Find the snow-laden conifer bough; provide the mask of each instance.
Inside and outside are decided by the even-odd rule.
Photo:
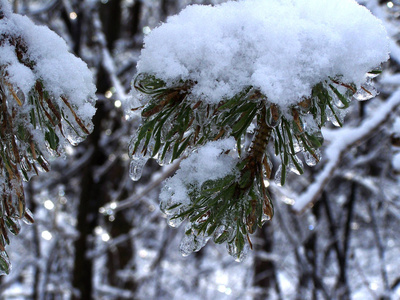
[[[273,216],[273,205],[265,187],[275,167],[275,179],[280,185],[284,185],[287,172],[303,174],[303,166],[298,154],[303,153],[306,164],[315,165],[320,159],[319,147],[324,143],[321,128],[328,120],[341,127],[345,110],[352,99],[365,100],[377,95],[370,79],[380,73],[378,67],[388,59],[388,40],[384,26],[364,7],[351,0],[246,0],[225,3],[217,6],[190,6],[151,32],[145,39],[132,94],[135,103],[140,102],[143,123],[133,138],[130,149],[132,179],[138,180],[147,158],[154,157],[161,164],[168,164],[178,158],[187,156],[174,176],[166,180],[160,196],[161,207],[172,227],[187,219],[186,233],[181,244],[181,252],[185,255],[202,248],[211,237],[217,243],[226,243],[229,253],[240,261],[251,244],[249,235]],[[280,166],[272,166],[270,155],[280,156]]]
[[[5,248],[9,241],[9,232],[16,235],[20,230],[19,219],[29,223],[33,222],[32,216],[25,204],[23,181],[28,181],[32,175],[49,170],[48,158],[62,154],[64,146],[69,143],[74,145],[84,139],[92,130],[91,118],[94,114],[95,90],[91,73],[84,62],[69,52],[65,41],[46,27],[33,24],[28,18],[12,13],[8,0],[0,0],[0,103],[1,107],[0,122],[0,236],[0,275],[9,273],[11,266]]]

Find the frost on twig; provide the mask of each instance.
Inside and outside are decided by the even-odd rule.
[[[304,161],[309,165],[315,165],[320,159],[319,148],[323,142],[321,129],[328,120],[338,127],[342,125],[345,110],[352,99],[367,100],[377,94],[370,80],[381,72],[374,68],[388,59],[388,45],[385,30],[382,25],[369,11],[352,0],[328,1],[272,1],[249,0],[227,3],[216,6],[191,6],[171,18],[146,37],[140,60],[132,94],[143,106],[141,112],[143,123],[133,138],[130,146],[132,178],[137,181],[148,158],[153,157],[161,164],[168,164],[178,158],[186,156],[175,176],[167,180],[160,197],[162,210],[166,212],[170,225],[178,225],[184,220],[189,220],[181,247],[183,255],[198,250],[211,238],[217,243],[226,243],[229,253],[240,260],[251,245],[250,235],[267,220],[273,217],[273,205],[266,188],[273,172],[278,185],[284,185],[288,172],[303,174],[303,164],[298,153],[304,154]],[[279,166],[272,166],[271,152],[281,159]]]
[[[68,142],[74,145],[83,140],[92,130],[91,118],[94,114],[95,87],[92,81],[92,76],[85,63],[68,51],[66,43],[58,36],[46,27],[34,25],[28,18],[12,13],[7,0],[0,0],[0,7],[0,142],[0,271],[1,275],[10,272],[10,263],[5,248],[9,241],[8,233],[17,234],[20,230],[19,219],[29,223],[33,223],[33,216],[25,206],[23,181],[28,181],[33,174],[38,175],[39,171],[49,171],[50,167],[48,161],[49,157],[58,156],[63,153],[63,147]]]
[[[330,143],[327,147],[324,152],[326,155],[326,163],[313,183],[301,194],[296,196],[292,195],[290,196],[296,200],[292,208],[297,212],[300,212],[304,210],[315,202],[324,188],[331,178],[334,172],[338,166],[343,155],[353,146],[369,136],[385,122],[389,120],[389,116],[400,104],[400,91],[397,91],[388,99],[385,102],[374,114],[371,118],[366,120],[356,128],[344,128],[333,133],[330,139]]]

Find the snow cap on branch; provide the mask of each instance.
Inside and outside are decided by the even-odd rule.
[[[183,80],[190,80],[196,83],[192,91],[193,96],[209,103],[217,103],[225,97],[230,98],[247,86],[254,86],[267,96],[270,102],[276,103],[282,108],[298,103],[304,97],[310,96],[312,87],[331,76],[342,76],[342,81],[354,83],[358,86],[365,81],[365,74],[388,59],[388,41],[386,32],[380,21],[365,8],[353,0],[269,0],[245,0],[225,3],[215,6],[192,5],[186,8],[178,15],[169,18],[166,23],[155,29],[145,38],[145,44],[138,67],[138,72],[151,74],[171,84]]]
[[[4,16],[8,17],[12,12],[10,3],[6,0],[0,0],[0,18],[3,18]]]
[[[193,192],[185,188],[190,185],[194,189],[200,189],[203,183],[209,180],[214,180],[222,178],[231,173],[234,169],[237,159],[223,153],[226,151],[235,148],[235,141],[233,137],[230,138],[222,140],[209,142],[180,163],[180,168],[174,176],[168,179],[165,186],[160,195],[160,202],[166,202],[171,201],[175,204],[181,203],[185,205],[189,204],[190,198],[189,194]]]
[[[0,0],[0,94],[1,112],[0,149],[1,153],[0,166],[0,275],[8,274],[11,269],[11,264],[5,249],[10,242],[8,231],[14,235],[19,233],[21,219],[28,223],[33,223],[32,213],[26,207],[23,180],[28,181],[32,175],[38,175],[39,170],[49,171],[48,157],[60,156],[68,142],[74,145],[86,138],[93,128],[91,120],[95,112],[95,87],[91,73],[84,62],[68,51],[68,47],[64,40],[45,26],[37,26],[25,16],[13,14],[7,0]]]
[[[38,79],[43,83],[46,90],[53,98],[66,97],[73,106],[79,107],[77,114],[81,119],[90,121],[95,112],[94,104],[96,87],[93,82],[93,77],[91,72],[83,61],[68,51],[68,47],[65,41],[54,32],[44,26],[37,26],[27,17],[12,13],[9,4],[7,0],[0,0],[0,9],[5,17],[0,19],[0,36],[4,39],[0,45],[0,65],[4,68],[3,72],[6,72],[9,83],[19,88],[26,97],[33,88]],[[22,52],[22,57],[18,57],[15,49],[17,43],[17,47],[23,47]],[[59,106],[64,106],[61,102]]]

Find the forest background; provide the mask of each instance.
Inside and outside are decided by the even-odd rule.
[[[147,163],[140,181],[134,183],[129,176],[128,144],[141,119],[128,115],[122,108],[130,90],[144,36],[168,17],[177,13],[189,4],[216,4],[224,1],[150,0],[12,0],[14,11],[28,16],[38,24],[46,25],[65,39],[73,53],[83,59],[94,73],[97,90],[97,112],[94,118],[94,132],[80,145],[66,148],[66,158],[54,159],[50,172],[33,178],[25,186],[27,205],[35,216],[35,225],[23,225],[19,236],[13,238],[8,250],[14,268],[10,275],[1,277],[0,291],[2,299],[313,299],[396,299],[400,297],[400,234],[398,228],[400,221],[399,181],[400,169],[400,121],[398,108],[384,111],[393,97],[399,97],[400,73],[400,58],[399,33],[400,1],[358,0],[383,21],[390,37],[391,60],[383,66],[383,73],[374,81],[381,95],[366,102],[353,101],[343,129],[330,126],[324,131],[325,145],[322,149],[322,161],[316,167],[306,168],[303,176],[290,175],[284,188],[272,184],[269,188],[275,204],[275,216],[253,238],[254,249],[244,262],[237,263],[226,252],[223,246],[210,243],[200,251],[183,258],[179,251],[179,244],[184,232],[184,225],[177,229],[169,227],[159,207],[158,196],[163,181],[176,171],[178,164],[161,167],[152,160]],[[350,139],[331,168],[329,180],[321,181],[322,192],[312,208],[299,215],[293,213],[291,206],[299,194],[326,171],[329,152],[337,146],[336,140]],[[370,126],[367,134],[351,139],[346,133],[346,129]],[[373,126],[367,122],[377,115],[382,120]]]

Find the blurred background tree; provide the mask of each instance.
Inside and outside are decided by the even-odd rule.
[[[305,167],[303,176],[290,175],[283,189],[272,184],[268,188],[275,205],[275,220],[266,224],[253,240],[254,250],[244,262],[238,263],[226,254],[225,248],[212,244],[185,258],[179,254],[179,245],[184,228],[170,229],[158,206],[158,197],[162,181],[174,173],[179,163],[161,168],[150,160],[140,181],[134,183],[129,177],[128,144],[140,121],[137,117],[126,115],[122,107],[134,77],[144,34],[189,4],[214,4],[224,1],[114,0],[11,0],[14,11],[29,16],[38,24],[45,24],[65,39],[73,52],[84,60],[95,74],[98,100],[93,132],[83,144],[67,148],[67,158],[53,160],[50,173],[35,177],[25,186],[27,205],[34,214],[36,223],[31,226],[24,225],[8,250],[13,266],[12,274],[1,278],[0,292],[3,299],[286,299],[395,299],[400,297],[399,257],[400,241],[398,227],[400,216],[399,186],[400,158],[400,121],[397,106],[393,100],[399,99],[400,71],[399,25],[400,1],[359,0],[382,20],[391,38],[391,59],[375,83],[381,95],[368,102],[353,102],[343,128],[329,128],[324,131],[325,140],[320,164],[312,168]],[[300,214],[293,213],[292,206],[295,200],[303,196],[314,197],[314,206]],[[334,164],[327,164],[330,150],[337,149],[337,140],[345,138],[348,143],[340,151]],[[304,194],[311,183],[319,183],[319,194]],[[369,126],[365,134],[355,135],[356,131],[345,131],[351,128],[360,130]]]

